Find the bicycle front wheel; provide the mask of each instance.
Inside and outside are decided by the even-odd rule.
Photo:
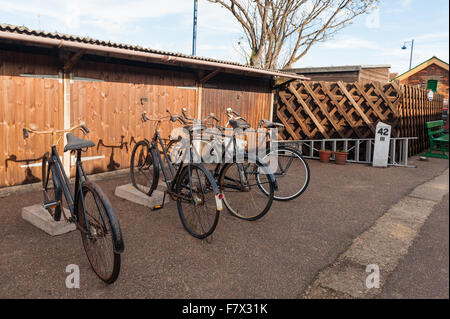
[[[278,186],[278,190],[275,192],[274,199],[278,201],[287,201],[292,200],[300,196],[308,187],[310,179],[310,171],[309,166],[300,153],[300,152],[295,149],[288,147],[283,147],[283,146],[278,149],[270,152],[264,157],[264,160],[269,163],[270,161],[270,166],[274,172]],[[268,195],[270,191],[265,183],[261,183],[262,190]]]
[[[252,163],[247,158],[241,163],[234,163],[226,164],[222,169],[219,178],[218,186],[223,196],[223,201],[228,211],[234,216],[244,220],[253,221],[261,218],[268,212],[273,202],[274,197],[275,183],[272,181],[267,173],[267,167],[263,167],[263,164],[258,162]],[[263,184],[268,194],[262,189]]]
[[[121,262],[121,258],[120,254],[123,250],[123,240],[118,219],[114,212],[108,199],[101,189],[94,183],[87,182],[83,184],[81,191],[84,199],[84,204],[81,196],[79,196],[78,207],[78,222],[84,248],[88,259],[92,268],[99,278],[105,282],[110,284],[116,281],[119,275]]]
[[[200,239],[204,239],[213,233],[217,226],[219,220],[220,212],[217,206],[214,189],[217,189],[215,180],[207,169],[198,164],[191,164],[184,167],[178,179],[176,189],[178,198],[177,203],[179,215],[185,229],[193,236]]]

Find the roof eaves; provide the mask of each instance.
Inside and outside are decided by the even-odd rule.
[[[123,52],[124,55],[135,55],[138,53],[149,53],[149,54],[165,56],[167,61],[182,60],[186,64],[204,64],[210,66],[215,65],[220,68],[232,70],[240,70],[247,73],[253,73],[268,76],[273,76],[302,79],[307,79],[297,74],[274,70],[269,70],[252,66],[243,65],[235,62],[226,61],[200,57],[179,53],[167,52],[169,51],[156,50],[135,45],[131,45],[116,43],[109,41],[96,40],[88,37],[82,37],[54,32],[39,31],[7,24],[0,24],[0,38],[2,37],[1,33],[11,33],[25,35],[38,38],[46,39],[61,40],[61,46],[64,40],[70,43],[87,44],[85,45],[95,46],[95,50],[100,51],[105,51],[109,48],[127,50],[127,53]]]

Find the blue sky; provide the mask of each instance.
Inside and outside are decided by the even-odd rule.
[[[60,32],[130,44],[134,44],[163,50],[190,54],[192,49],[192,22],[193,0],[131,0],[125,1],[109,0],[0,0],[0,23],[23,25],[35,29]],[[415,38],[415,45],[413,65],[421,63],[434,55],[449,62],[449,0],[381,0],[379,8],[370,15],[357,18],[352,25],[341,31],[331,40],[318,44],[302,59],[295,66],[299,67],[341,65],[372,64],[390,64],[393,72],[405,72],[409,65],[409,50],[400,50],[404,42]],[[198,41],[197,55],[231,61],[245,62],[237,49],[237,43],[242,33],[240,27],[229,13],[217,5],[209,3],[205,0],[199,0]]]

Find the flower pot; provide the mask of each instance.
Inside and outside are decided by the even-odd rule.
[[[335,158],[335,164],[340,165],[345,165],[347,161],[348,152],[334,152]]]
[[[329,163],[332,153],[331,151],[323,150],[319,150],[319,152],[320,162],[327,163]]]

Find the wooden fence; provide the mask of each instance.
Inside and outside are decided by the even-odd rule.
[[[377,123],[381,121],[392,126],[393,137],[418,137],[419,139],[410,144],[410,154],[414,155],[429,147],[425,124],[428,121],[440,119],[442,114],[443,99],[441,95],[435,94],[433,101],[428,100],[426,90],[405,86],[401,86],[393,83],[383,84],[376,82],[356,82],[352,83],[334,82],[309,82],[297,81],[280,88],[277,93],[274,113],[277,120],[284,124],[286,128],[281,134],[281,138],[287,140],[299,140],[349,138],[374,138]]]

